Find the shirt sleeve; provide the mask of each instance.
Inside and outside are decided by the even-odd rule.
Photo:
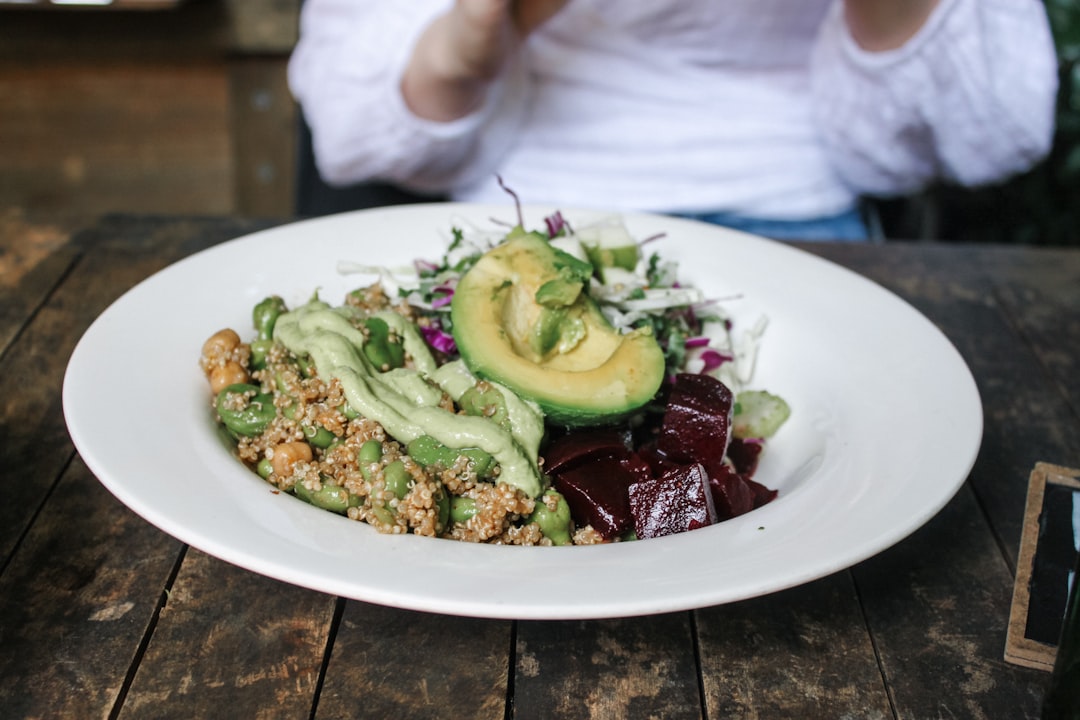
[[[900,49],[877,53],[861,49],[852,37],[843,18],[843,1],[836,0],[821,30],[812,58],[811,75],[815,122],[836,171],[859,193],[885,195],[913,192],[936,177],[971,186],[994,182],[1030,168],[1048,153],[1053,137],[1057,74],[1056,56],[1043,4],[1035,0],[941,0],[919,32]]]
[[[413,114],[405,103],[400,90],[401,77],[417,39],[430,22],[449,7],[449,0],[306,0],[301,14],[300,37],[288,64],[289,85],[311,130],[316,166],[327,184],[340,185],[369,180],[391,181],[419,191],[441,192],[458,185],[469,184],[491,173],[501,148],[498,139],[512,137],[512,124],[521,120],[516,113],[495,113],[497,106],[522,107],[512,95],[521,92],[526,83],[510,81],[522,69],[515,65],[507,69],[488,93],[481,108],[466,117],[450,122],[427,121]],[[486,135],[482,148],[477,140],[482,131]]]

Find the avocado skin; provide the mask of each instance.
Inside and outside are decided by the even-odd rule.
[[[611,327],[589,295],[583,292],[569,306],[557,308],[568,328],[558,342],[551,342],[550,309],[536,302],[537,289],[560,277],[559,254],[541,234],[516,232],[486,254],[460,279],[451,304],[453,334],[464,364],[477,376],[502,384],[524,398],[537,402],[550,423],[571,427],[616,424],[652,400],[664,379],[665,367],[663,352],[648,328],[621,334]],[[538,327],[548,337],[540,344],[535,339]]]

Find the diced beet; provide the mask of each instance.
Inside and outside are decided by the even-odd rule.
[[[729,519],[748,512],[756,507],[754,491],[744,478],[728,465],[721,463],[708,468],[709,484],[718,515],[723,520]]]
[[[756,471],[763,447],[762,440],[746,440],[732,436],[727,451],[727,456],[735,466],[736,471],[746,479],[751,478]]]
[[[717,515],[706,472],[700,464],[692,464],[674,469],[661,476],[633,483],[629,488],[629,500],[636,534],[640,539],[653,538],[692,530],[717,522]]]
[[[747,485],[751,488],[754,496],[754,510],[774,500],[778,495],[778,491],[767,487],[751,479],[746,478]]]
[[[662,453],[658,449],[655,442],[640,446],[634,454],[634,455],[649,467],[651,476],[659,476],[670,470],[680,467],[683,463],[676,462],[668,458]]]
[[[553,486],[566,500],[573,518],[578,525],[590,525],[605,539],[609,540],[629,530],[632,526],[628,494],[628,488],[637,477],[618,459],[604,456],[585,465],[563,469],[553,477]]]
[[[733,393],[720,381],[708,375],[683,373],[676,376],[657,441],[657,449],[666,456],[679,462],[688,463],[698,462],[709,464],[721,461],[726,453],[729,441],[734,402]]]
[[[569,469],[600,458],[625,458],[629,453],[624,433],[612,428],[575,430],[553,440],[544,451],[544,471],[552,475],[564,469]]]
[[[638,453],[633,453],[622,459],[620,463],[632,478],[631,482],[636,482],[650,479],[661,473],[655,473],[652,466],[643,458]]]

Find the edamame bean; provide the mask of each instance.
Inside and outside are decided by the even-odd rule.
[[[317,507],[344,515],[350,505],[355,505],[350,494],[346,488],[324,481],[321,486],[316,492],[309,489],[301,482],[297,482],[293,488],[297,497]]]
[[[385,467],[383,471],[385,485],[386,489],[392,492],[399,500],[404,498],[408,491],[413,477],[407,471],[404,464],[401,460],[396,460]]]
[[[267,479],[273,471],[272,463],[269,458],[263,457],[258,462],[256,468],[257,473],[262,479]]]
[[[277,320],[287,309],[283,299],[277,296],[269,296],[254,306],[252,316],[254,326],[258,333],[259,340],[271,340],[273,336],[273,330]]]
[[[571,544],[570,528],[571,524],[571,516],[569,507],[564,497],[554,489],[549,489],[537,500],[534,510],[528,521],[537,523],[543,535],[549,539],[555,545],[566,545]],[[552,510],[544,500],[549,497],[557,498],[556,510]]]
[[[367,331],[367,339],[364,344],[363,349],[364,354],[376,369],[383,372],[395,368],[401,368],[404,364],[404,347],[400,337],[393,333],[385,320],[377,317],[372,317],[365,320],[364,324]]]
[[[371,439],[363,443],[357,453],[357,460],[361,473],[365,480],[370,482],[372,478],[371,466],[380,462],[383,454],[382,442],[376,439]]]
[[[436,490],[434,494],[434,498],[438,512],[436,528],[436,535],[441,535],[445,530],[450,517],[451,507],[451,503],[449,495],[446,491],[441,482],[436,481]]]
[[[466,456],[478,478],[488,478],[492,476],[496,463],[492,455],[479,448],[470,448],[456,449],[447,447],[430,436],[423,435],[408,443],[406,452],[425,468],[436,465],[446,468],[452,467],[459,456]]]
[[[274,341],[265,339],[257,339],[250,343],[251,354],[249,363],[252,369],[259,370],[265,369],[267,365],[267,358]]]
[[[509,417],[505,399],[500,391],[489,385],[484,386],[475,386],[466,390],[458,400],[458,404],[467,415],[486,417],[505,429],[509,429]]]
[[[233,384],[220,391],[216,400],[216,410],[223,423],[234,434],[255,437],[261,434],[276,416],[272,394],[262,392],[258,386],[247,384]],[[237,407],[236,396],[245,396],[246,401],[242,407]]]
[[[301,429],[308,443],[315,447],[322,449],[328,448],[337,438],[332,432],[321,426],[315,425],[302,425]]]
[[[450,507],[450,519],[456,523],[464,523],[476,515],[477,511],[475,500],[472,498],[460,496],[455,496],[451,498]]]

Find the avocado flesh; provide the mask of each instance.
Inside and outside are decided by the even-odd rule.
[[[622,334],[612,328],[592,299],[582,291],[568,305],[538,303],[537,292],[546,284],[566,276],[557,253],[542,235],[517,233],[484,255],[459,281],[451,306],[454,337],[465,365],[477,376],[497,382],[539,405],[551,422],[571,426],[615,423],[652,399],[663,380],[665,368],[663,353],[648,328]]]

